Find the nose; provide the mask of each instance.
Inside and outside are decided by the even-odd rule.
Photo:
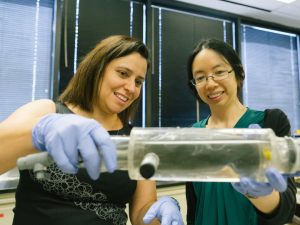
[[[211,89],[217,86],[217,82],[213,80],[215,79],[212,78],[212,76],[209,76],[205,79],[207,79],[206,85],[205,83],[207,89]]]
[[[136,88],[135,79],[127,79],[124,85],[124,89],[131,93],[134,93]]]

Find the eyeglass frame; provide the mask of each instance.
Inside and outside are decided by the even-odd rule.
[[[219,81],[224,80],[228,78],[230,73],[234,71],[234,69],[230,70],[232,71],[225,71],[229,74],[228,75],[226,78],[219,80],[215,80],[214,77],[214,75],[217,73],[215,73],[210,76],[205,77],[206,79],[205,83],[201,84],[196,84],[196,81],[194,85],[193,81],[195,81],[195,78],[189,81],[195,86],[199,86],[203,85],[207,83],[209,77],[211,77],[214,81]]]

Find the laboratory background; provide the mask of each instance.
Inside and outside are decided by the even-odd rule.
[[[151,66],[144,82],[141,102],[132,125],[139,127],[188,127],[194,123],[206,118],[210,113],[208,105],[196,101],[187,87],[187,61],[190,51],[203,38],[218,38],[232,45],[242,60],[246,76],[241,93],[241,101],[244,106],[262,111],[268,108],[278,108],[285,112],[290,120],[292,132],[296,138],[300,125],[300,92],[299,88],[300,62],[300,0],[184,0],[180,1],[166,0],[138,0],[134,1],[120,0],[0,0],[0,123],[19,107],[31,101],[42,99],[55,99],[62,93],[73,76],[80,61],[101,40],[111,35],[126,35],[142,40],[151,50]],[[19,171],[15,169],[0,177],[0,225],[12,224],[13,216],[12,209],[15,203],[14,195],[18,182]],[[180,203],[182,208],[181,212],[185,222],[186,214],[185,184],[180,182],[157,182],[158,197],[165,195],[174,196]],[[300,181],[295,180],[299,188],[297,198],[298,204],[293,224],[300,224]]]

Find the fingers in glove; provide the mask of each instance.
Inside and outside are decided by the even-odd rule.
[[[179,222],[177,220],[173,220],[172,223],[172,225],[179,225]],[[184,223],[181,224],[184,225]]]
[[[240,184],[245,193],[242,194],[246,194],[247,193],[253,196],[258,197],[256,191],[255,193],[256,187],[257,189],[256,183],[255,183],[249,178],[243,178],[240,180]]]
[[[247,193],[243,188],[240,182],[231,182],[232,185],[236,190],[242,194],[246,194]]]
[[[115,144],[111,139],[109,134],[103,127],[99,125],[97,128],[91,131],[90,134],[97,146],[99,147],[101,156],[102,156],[105,166],[108,172],[112,173],[115,169],[117,164],[117,153]]]
[[[266,172],[266,176],[268,179],[271,187],[277,191],[280,192],[284,192],[287,188],[287,184],[286,180],[279,172],[279,171],[274,168],[269,168]]]
[[[78,145],[78,149],[82,157],[84,164],[85,167],[90,177],[94,180],[98,179],[100,175],[101,161],[98,151],[94,142],[92,138],[88,135],[79,139]]]
[[[257,183],[252,180],[252,179],[245,177],[246,178],[242,178],[240,181],[241,186],[244,190],[248,191],[252,189],[256,189],[257,187]]]
[[[273,189],[270,185],[269,183],[264,183],[256,182],[253,180],[249,178],[242,178],[241,180],[241,184],[244,189],[246,192],[247,193],[253,196],[258,197],[264,196],[268,195],[272,193]]]
[[[161,225],[168,225],[172,224],[173,225],[172,220],[172,216],[170,214],[166,214],[162,216]],[[178,225],[178,222],[177,223]]]
[[[72,133],[72,127],[67,127],[69,128],[65,129],[64,134],[70,134],[72,135],[67,135],[57,134],[60,138],[62,141],[64,146],[64,150],[70,162],[75,167],[79,168],[79,163],[78,156],[79,158],[78,149],[78,141],[76,137]],[[52,141],[55,143],[55,140]]]
[[[48,149],[48,152],[52,157],[56,163],[59,168],[60,168],[62,172],[70,174],[74,174],[78,172],[78,166],[74,165],[70,160],[67,154],[66,155],[66,151],[64,143],[57,135],[53,140],[53,142],[49,143],[46,148]],[[52,145],[52,143],[55,143],[55,145]],[[78,160],[78,155],[77,157],[77,162]],[[77,152],[77,147],[76,150]]]
[[[143,222],[147,224],[151,222],[156,216],[158,214],[158,210],[160,206],[160,204],[157,204],[157,202],[153,204],[149,209],[145,215],[143,219]]]
[[[261,127],[257,124],[251,124],[247,127],[250,129],[261,129]]]
[[[149,213],[149,210],[144,217],[143,220],[143,221],[145,224],[149,224],[151,221],[152,223],[152,221],[155,217],[156,216],[152,213]]]

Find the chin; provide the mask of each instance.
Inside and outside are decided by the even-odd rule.
[[[122,112],[123,111],[125,110],[111,110],[111,113],[114,114],[118,114]]]
[[[112,114],[118,114],[125,110],[127,107],[125,108],[111,108],[110,111]]]

